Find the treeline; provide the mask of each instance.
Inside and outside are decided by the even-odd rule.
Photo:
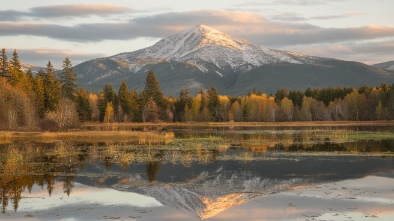
[[[82,122],[212,122],[265,122],[288,121],[322,121],[351,120],[394,120],[394,84],[390,85],[383,83],[378,87],[363,86],[359,88],[338,88],[308,89],[304,91],[296,91],[284,89],[280,89],[273,95],[267,95],[260,92],[254,91],[245,96],[231,96],[219,95],[214,87],[208,90],[201,89],[196,96],[191,96],[189,90],[181,90],[179,97],[165,97],[160,89],[159,82],[151,70],[147,74],[144,91],[130,90],[124,80],[117,92],[110,84],[106,84],[104,88],[98,92],[89,92],[76,85],[76,75],[69,59],[65,59],[60,73],[56,74],[50,60],[45,68],[34,75],[31,70],[23,71],[16,51],[14,51],[12,59],[8,60],[3,48],[0,57],[0,129],[22,129],[63,130],[78,126]]]
[[[90,101],[93,113],[92,120],[102,122],[155,122],[159,121],[168,122],[265,122],[288,121],[328,121],[351,120],[355,121],[362,120],[394,120],[394,83],[390,87],[387,83],[383,83],[378,87],[370,87],[365,85],[359,88],[339,88],[308,89],[304,91],[299,91],[280,89],[273,95],[268,96],[260,92],[253,91],[246,96],[227,96],[219,95],[214,87],[208,90],[201,89],[196,97],[191,96],[189,90],[181,90],[179,97],[164,97],[160,90],[158,82],[153,72],[149,71],[147,77],[144,91],[139,94],[136,90],[129,91],[127,84],[123,80],[117,94],[109,83],[97,95],[90,93]]]
[[[86,98],[87,105],[89,105],[88,94],[82,88],[78,88],[76,84],[76,74],[73,73],[73,68],[70,60],[66,58],[63,63],[63,68],[61,72],[57,74],[50,61],[46,64],[46,69],[33,74],[32,70],[23,71],[17,52],[14,50],[12,58],[8,60],[5,49],[2,49],[0,56],[0,129],[7,130],[33,130],[37,129],[50,130],[62,130],[78,126],[79,120],[78,108],[77,104],[81,99]]]

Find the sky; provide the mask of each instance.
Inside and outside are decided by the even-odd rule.
[[[130,52],[153,45],[160,39],[201,24],[209,26],[223,32],[265,47],[296,52],[303,54],[363,62],[367,64],[372,64],[394,60],[394,0],[266,0],[262,1],[252,0],[201,0],[197,1],[175,0],[160,1],[156,0],[118,0],[106,1],[58,0],[54,1],[40,0],[2,0],[0,6],[0,48],[5,48],[11,58],[13,50],[17,51],[21,61],[44,67],[50,60],[59,70],[65,57],[69,57],[73,65],[96,58],[109,56],[124,52]]]

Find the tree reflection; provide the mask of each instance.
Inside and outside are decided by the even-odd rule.
[[[19,143],[17,142],[6,146],[0,145],[1,152],[0,155],[0,187],[1,195],[2,213],[6,213],[8,205],[12,203],[14,212],[18,210],[19,203],[22,198],[21,194],[26,190],[31,192],[34,185],[40,186],[43,190],[45,187],[50,197],[55,189],[55,181],[63,181],[64,193],[70,194],[74,186],[74,176],[77,172],[76,167],[86,162],[86,158],[77,157],[77,153],[68,151],[71,148],[62,142],[58,143],[26,143]]]
[[[159,170],[160,170],[160,162],[156,161],[152,162],[148,162],[146,165],[146,170],[149,182],[151,183],[155,181],[157,175]]]
[[[76,177],[72,176],[67,176],[62,179],[63,183],[63,190],[65,194],[66,192],[67,196],[69,196],[71,192],[74,187],[74,178]]]

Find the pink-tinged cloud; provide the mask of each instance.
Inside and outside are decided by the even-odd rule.
[[[84,3],[86,4],[64,5],[58,5],[38,7],[31,8],[31,12],[37,17],[59,17],[78,16],[101,15],[107,15],[121,13],[127,13],[131,11],[128,7],[122,7],[110,4],[102,4]]]
[[[20,60],[37,65],[45,67],[46,63],[42,63],[42,61],[48,62],[50,60],[56,68],[60,68],[62,65],[62,63],[66,57],[69,57],[73,65],[75,65],[88,60],[94,59],[98,57],[103,57],[103,54],[93,53],[89,53],[77,52],[66,49],[54,49],[42,48],[40,49],[16,49],[19,56]],[[11,56],[11,53],[15,50],[12,48],[6,48],[7,53]]]
[[[86,17],[95,15],[98,16],[107,16],[117,14],[124,14],[128,13],[132,11],[131,9],[126,7],[122,7],[110,4],[99,4],[87,3],[85,4],[61,5],[42,6],[30,8],[27,12],[25,11],[8,10],[2,11],[0,9],[0,21],[19,21],[25,18],[32,18],[45,19],[50,18],[73,17]]]
[[[348,60],[355,60],[369,64],[374,64],[384,62],[391,58],[392,59],[394,48],[394,39],[392,40],[373,41],[359,42],[354,42],[323,44],[301,45],[290,47],[286,47],[287,50],[300,52],[300,53],[318,56],[327,57],[334,57],[339,59]]]
[[[17,22],[0,22],[0,35],[6,36],[23,35],[42,36],[62,40],[78,42],[97,42],[105,40],[128,40],[143,37],[162,38],[173,34],[178,31],[200,24],[211,26],[219,30],[248,40],[254,43],[269,47],[273,47],[314,44],[319,43],[333,43],[351,41],[351,42],[383,38],[392,38],[394,35],[394,27],[370,26],[346,28],[323,28],[306,23],[284,22],[274,22],[250,12],[231,11],[221,10],[204,10],[199,11],[166,13],[142,17],[138,17],[126,22],[82,24],[72,26],[68,26],[52,24]]]

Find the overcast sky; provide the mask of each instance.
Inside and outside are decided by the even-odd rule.
[[[0,48],[6,48],[10,56],[15,48],[23,62],[45,66],[49,59],[59,69],[65,57],[69,57],[74,65],[93,58],[109,56],[124,52],[129,52],[152,45],[160,39],[200,24],[210,26],[218,30],[269,48],[291,51],[311,55],[358,61],[371,64],[394,60],[394,0],[266,0],[262,1],[228,0],[201,0],[197,1],[171,0],[164,1],[150,0],[137,1],[131,0],[94,1],[88,2],[80,0],[57,0],[50,3],[46,0],[22,0],[10,1],[1,1],[0,14]]]

